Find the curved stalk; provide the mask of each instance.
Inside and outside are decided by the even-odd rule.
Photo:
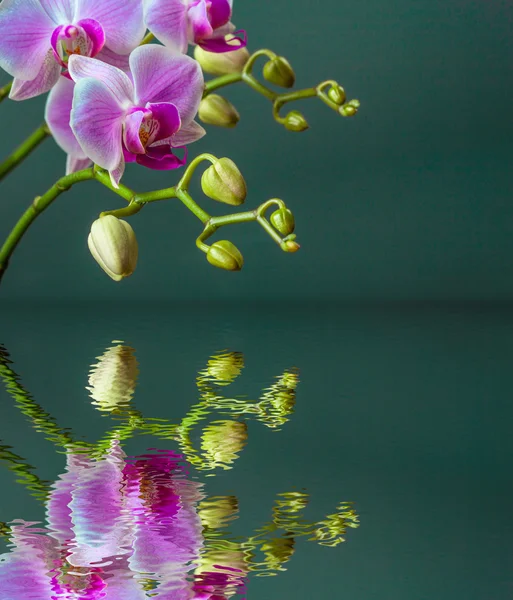
[[[48,137],[51,135],[46,123],[43,123],[9,156],[0,164],[0,181],[17,166]]]

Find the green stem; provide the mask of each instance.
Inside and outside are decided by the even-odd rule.
[[[45,122],[43,124],[34,131],[11,155],[0,164],[0,181],[21,162],[43,141],[51,134]]]
[[[234,73],[220,76],[205,83],[205,87],[203,97],[207,96],[218,89],[241,81],[242,79],[242,73]]]
[[[210,218],[211,218],[209,214],[200,207],[185,190],[179,189],[176,193],[177,198],[205,225],[209,222]]]
[[[13,81],[10,81],[2,87],[0,89],[0,102],[2,102],[9,94],[13,84]]]
[[[37,196],[15,225],[0,250],[0,279],[7,268],[10,259],[15,249],[34,220],[57,198],[65,191],[69,190],[74,184],[94,179],[129,202],[133,200],[135,194],[132,190],[121,184],[118,188],[114,188],[110,180],[108,173],[95,167],[91,167],[65,176],[61,178],[41,196]]]

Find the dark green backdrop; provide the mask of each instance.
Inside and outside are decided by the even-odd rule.
[[[268,102],[243,86],[226,91],[243,116],[236,131],[209,129],[209,135],[190,149],[192,154],[203,151],[233,157],[245,175],[249,186],[248,206],[256,205],[272,196],[284,197],[296,214],[301,252],[286,256],[256,226],[246,225],[228,231],[245,255],[246,265],[240,274],[227,273],[211,268],[194,244],[199,224],[181,205],[169,203],[149,207],[132,219],[140,244],[140,263],[134,276],[118,285],[105,276],[90,257],[86,243],[90,225],[100,211],[118,206],[118,198],[91,182],[61,197],[32,228],[16,252],[2,286],[3,298],[38,297],[137,299],[149,298],[307,298],[315,296],[335,298],[468,298],[509,299],[513,291],[513,175],[510,168],[513,151],[513,116],[510,109],[513,86],[513,4],[499,1],[365,0],[357,2],[276,0],[264,2],[235,2],[235,23],[249,32],[250,48],[269,47],[288,57],[295,69],[300,87],[334,76],[345,86],[349,96],[361,99],[362,109],[357,118],[344,120],[312,100],[302,104],[312,128],[303,134],[288,133],[272,121]],[[26,205],[63,173],[64,154],[49,140],[2,185],[0,232],[3,238]],[[22,103],[4,102],[1,108],[2,127],[1,154],[6,154],[42,120],[43,98]],[[175,183],[176,173],[160,173],[129,167],[125,181],[140,191]]]

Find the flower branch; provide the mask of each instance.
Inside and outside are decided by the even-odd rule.
[[[51,135],[47,125],[43,123],[9,156],[0,165],[0,181],[17,166],[48,137]],[[5,97],[0,95],[0,101]],[[2,88],[3,91],[6,88]]]
[[[284,105],[296,101],[316,97],[337,113],[344,117],[355,116],[361,103],[355,99],[347,101],[344,89],[334,80],[326,80],[313,87],[282,93],[276,92],[259,81],[253,74],[256,61],[262,57],[268,58],[262,69],[263,78],[272,84],[291,89],[295,83],[295,74],[289,62],[284,58],[267,49],[261,49],[244,58],[242,54],[238,65],[229,64],[227,68],[240,69],[235,72],[228,72],[205,83],[203,106],[200,105],[200,118],[209,125],[234,126],[238,120],[238,114],[234,107],[225,99],[213,94],[216,90],[238,82],[243,82],[254,90],[272,102],[272,110],[274,119],[291,131],[302,131],[308,128],[308,123],[300,112],[293,110],[284,117],[280,116],[280,110]],[[225,65],[219,61],[226,59],[215,59],[198,48],[195,53],[196,58],[207,72],[219,72]],[[227,122],[224,113],[231,113],[232,119]],[[210,96],[210,101],[205,100]]]

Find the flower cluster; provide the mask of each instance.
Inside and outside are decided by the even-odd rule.
[[[203,92],[204,83],[201,68],[195,60],[185,55],[189,43],[198,44],[212,52],[232,52],[246,43],[232,34],[234,27],[230,21],[232,6],[228,0],[104,0],[4,0],[0,7],[0,27],[3,33],[0,43],[0,66],[15,77],[9,97],[19,101],[50,91],[46,108],[46,121],[57,142],[68,154],[67,173],[73,172],[94,163],[108,171],[114,186],[118,186],[126,162],[136,162],[150,168],[162,170],[175,169],[186,161],[173,154],[173,149],[181,148],[203,136],[206,131],[194,121]],[[141,45],[146,28],[165,45]]]
[[[195,242],[211,265],[229,271],[239,271],[245,263],[241,251],[228,240],[205,243],[223,225],[256,221],[285,253],[297,252],[294,216],[281,199],[270,199],[249,211],[212,218],[189,194],[189,185],[197,167],[204,161],[211,163],[201,176],[201,187],[205,197],[236,207],[246,200],[247,184],[232,159],[205,153],[188,162],[187,147],[207,133],[195,117],[207,125],[235,128],[241,116],[232,103],[215,91],[240,81],[272,103],[272,118],[290,132],[304,132],[310,125],[299,110],[281,111],[288,103],[315,97],[343,118],[356,115],[360,102],[346,99],[345,90],[334,80],[326,80],[313,87],[292,91],[297,76],[286,58],[266,49],[248,53],[246,33],[232,25],[232,0],[0,0],[0,66],[14,78],[0,89],[0,103],[7,97],[19,102],[48,92],[44,123],[16,151],[0,164],[0,181],[25,159],[49,135],[67,154],[66,173],[45,193],[37,197],[12,230],[0,250],[0,278],[5,271],[16,246],[32,221],[64,191],[83,181],[94,180],[123,198],[129,206],[101,213],[92,226],[88,241],[91,254],[112,280],[119,281],[132,274],[137,265],[138,245],[132,226],[120,218],[134,215],[150,202],[177,198],[201,221],[203,228]],[[173,170],[186,165],[185,172],[176,185],[151,192],[136,193],[121,182],[127,162],[158,170]],[[266,58],[262,71],[263,83],[252,73],[258,59]],[[269,221],[265,212],[273,206],[274,210]],[[193,56],[186,55],[190,45],[194,46]],[[205,82],[204,73],[217,76]],[[287,88],[279,94],[272,86]]]

